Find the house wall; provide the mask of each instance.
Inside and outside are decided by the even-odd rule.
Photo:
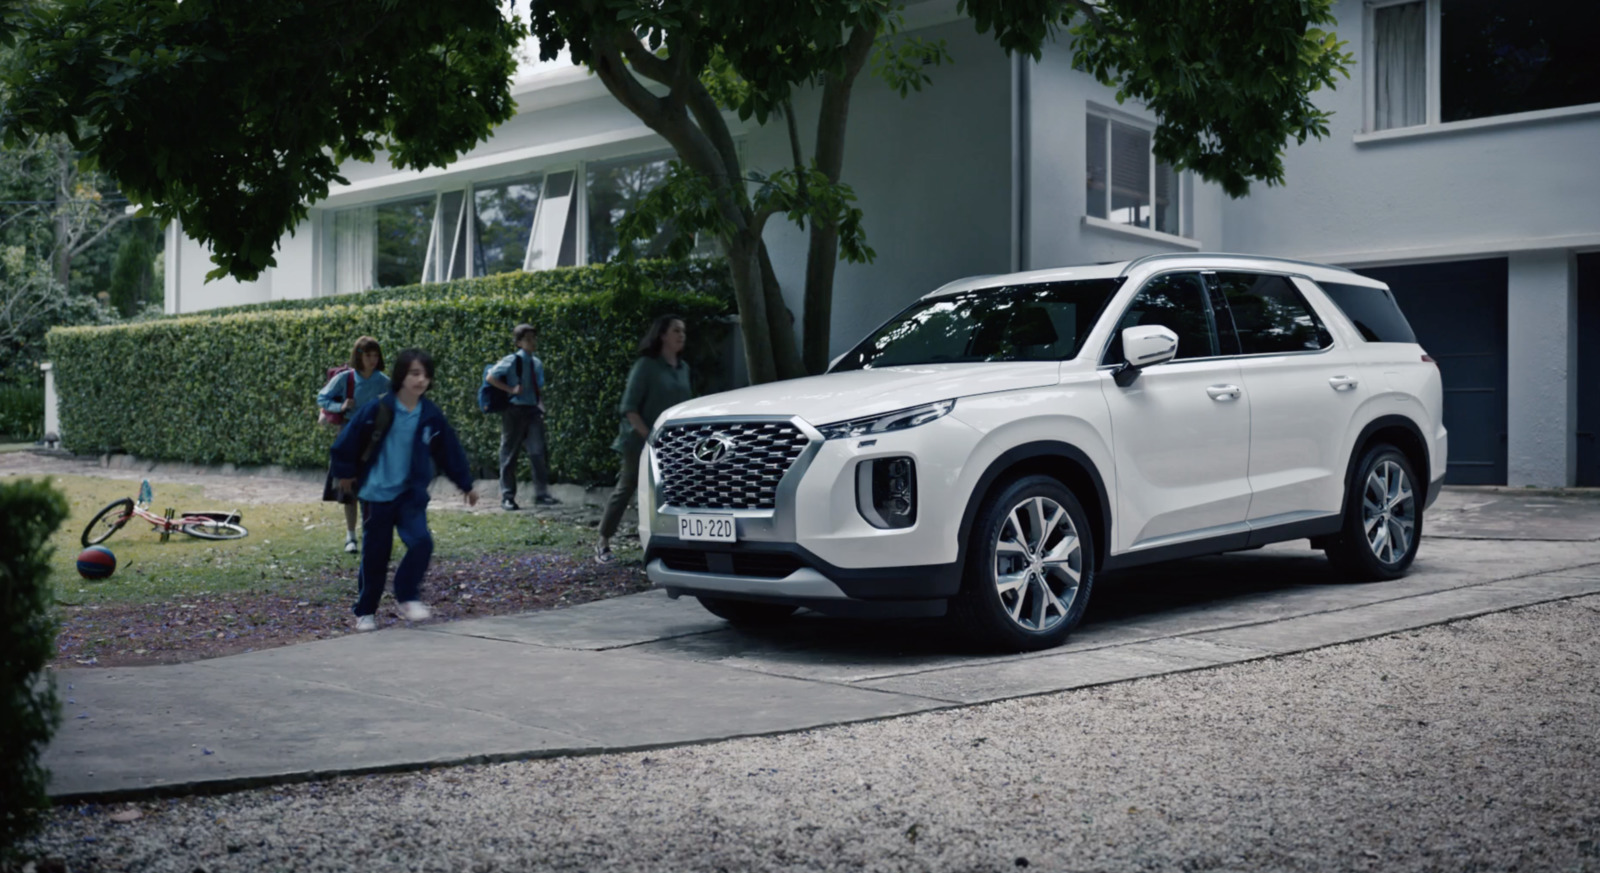
[[[968,20],[939,24],[915,34],[927,40],[944,39],[954,63],[929,69],[933,84],[904,98],[864,70],[851,98],[842,181],[853,187],[863,211],[866,240],[877,254],[872,264],[838,264],[834,285],[830,357],[848,350],[872,329],[922,295],[954,279],[975,274],[1002,273],[1012,269],[1010,64],[989,35],[978,35]],[[807,236],[781,216],[774,216],[764,234],[788,304],[799,320],[802,311]],[[748,168],[765,173],[793,164],[786,129],[781,123],[748,132],[745,151]],[[818,98],[814,92],[795,101],[802,145],[808,158],[813,152]]]

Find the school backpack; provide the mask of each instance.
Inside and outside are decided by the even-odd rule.
[[[509,407],[511,395],[507,392],[494,386],[488,382],[488,378],[493,369],[498,365],[497,361],[486,366],[478,392],[477,400],[480,411],[487,414],[494,413],[500,413]],[[523,381],[522,373],[523,363],[521,355],[515,355],[514,360],[518,381],[521,385]]]
[[[353,399],[355,391],[355,370],[347,365],[340,365],[326,369],[324,383],[330,381],[337,375],[343,373],[346,377],[344,399]],[[342,426],[346,420],[346,415],[342,412],[331,412],[318,406],[317,423],[336,428]]]

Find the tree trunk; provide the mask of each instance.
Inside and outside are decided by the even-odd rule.
[[[834,222],[814,219],[810,230],[804,294],[804,368],[812,374],[824,372],[830,360],[832,302],[838,255],[838,228]],[[847,45],[846,66],[840,74],[826,76],[819,113],[815,158],[818,170],[834,183],[838,183],[841,175],[850,99],[854,81],[869,55],[876,36],[876,28],[858,27],[851,35]]]
[[[760,241],[749,239],[745,234],[737,234],[724,241],[739,314],[748,375],[752,385],[776,381],[779,375],[773,354],[760,257]]]
[[[766,316],[772,343],[771,349],[779,379],[797,378],[808,375],[795,340],[795,333],[792,313],[783,302],[780,286],[767,249],[763,239],[759,248],[759,258],[766,301]]]

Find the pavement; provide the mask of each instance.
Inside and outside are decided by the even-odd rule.
[[[348,774],[411,770],[441,765],[649,749],[796,731],[1050,693],[1276,657],[1540,603],[1600,593],[1600,496],[1593,492],[1450,488],[1425,517],[1425,536],[1411,575],[1391,583],[1347,584],[1335,579],[1321,555],[1302,542],[1127,571],[1100,579],[1084,623],[1062,647],[1047,652],[999,656],[965,650],[938,621],[860,622],[807,614],[761,633],[735,630],[694,603],[651,592],[549,612],[414,626],[180,665],[64,671],[58,675],[65,719],[45,757],[57,802],[209,792]]]

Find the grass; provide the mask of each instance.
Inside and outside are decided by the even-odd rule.
[[[231,505],[203,498],[200,486],[154,483],[153,512],[238,509],[249,536],[235,541],[203,541],[175,532],[165,544],[150,525],[135,518],[104,543],[119,560],[115,574],[104,580],[83,580],[75,569],[82,531],[95,513],[115,499],[137,496],[138,486],[130,481],[59,475],[49,478],[69,499],[71,514],[53,537],[52,578],[58,602],[67,605],[154,603],[203,594],[305,594],[308,583],[332,571],[355,568],[358,556],[341,551],[345,533],[342,507],[324,502]],[[435,509],[428,514],[435,542],[435,560],[538,551],[588,555],[595,534],[589,526],[528,513],[468,512]],[[395,560],[405,551],[396,538]]]

